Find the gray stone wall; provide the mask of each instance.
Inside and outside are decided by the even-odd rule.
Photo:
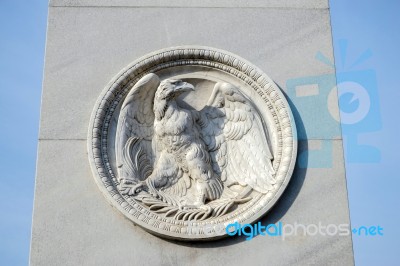
[[[349,216],[340,124],[326,121],[324,114],[328,105],[326,97],[317,97],[312,104],[299,104],[288,87],[292,79],[312,77],[327,77],[334,87],[334,68],[315,60],[315,54],[320,53],[333,63],[333,52],[328,1],[322,0],[283,1],[271,0],[167,1],[89,0],[52,0],[49,11],[36,183],[31,251],[31,265],[267,265],[353,265],[353,257],[351,236],[292,236],[284,239],[259,235],[250,241],[245,241],[243,237],[231,237],[220,241],[203,243],[184,243],[165,240],[149,234],[125,218],[107,202],[93,180],[86,149],[86,139],[91,112],[99,94],[113,76],[135,59],[158,49],[180,45],[201,45],[215,47],[232,52],[248,60],[268,74],[287,95],[292,105],[299,134],[299,163],[287,189],[274,208],[260,221],[264,224],[280,222],[290,224],[349,224]],[[310,156],[309,150],[320,150],[326,142],[330,148],[330,160],[327,165],[320,156]],[[333,95],[335,104],[329,104],[329,111],[338,117],[337,98]]]

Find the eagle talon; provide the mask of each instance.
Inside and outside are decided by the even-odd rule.
[[[209,206],[207,205],[203,205],[198,208],[202,209],[207,213],[211,212],[212,210],[213,209]]]
[[[141,192],[147,190],[147,185],[145,181],[140,181],[139,183],[135,184],[134,184],[123,182],[119,188],[125,192],[122,194],[126,194],[130,196],[135,196]]]
[[[142,181],[140,182],[133,187],[131,189],[133,197],[134,196],[138,194],[143,191],[147,190],[147,185],[145,181]]]

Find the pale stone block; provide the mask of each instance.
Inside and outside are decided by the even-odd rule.
[[[184,8],[186,7],[221,8],[299,8],[322,9],[329,7],[328,0],[299,0],[295,1],[285,0],[189,0],[171,0],[167,1],[153,0],[138,0],[134,1],[128,0],[57,0],[50,0],[50,6],[73,6],[77,7],[82,6],[95,6],[118,7],[173,7]]]
[[[99,94],[112,77],[131,62],[148,53],[166,47],[181,45],[201,45],[219,48],[232,52],[253,63],[274,80],[281,89],[286,90],[286,83],[290,80],[301,77],[318,76],[334,73],[334,69],[314,59],[316,53],[321,52],[333,61],[329,20],[329,12],[325,10],[269,9],[216,9],[194,8],[187,9],[173,8],[69,8],[58,7],[50,8],[46,54],[46,59],[40,132],[40,139],[86,139],[91,111]],[[317,131],[311,138],[332,138],[326,133],[319,136]],[[326,106],[326,97],[313,99]],[[340,132],[339,124],[332,122],[333,131]],[[312,121],[326,119],[318,116],[319,112],[312,112],[315,116]],[[312,106],[300,105],[299,112]]]

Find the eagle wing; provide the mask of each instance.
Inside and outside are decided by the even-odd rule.
[[[228,83],[216,83],[214,89],[207,105],[199,112],[197,122],[201,136],[207,146],[212,159],[213,170],[219,175],[222,181],[235,181],[244,186],[247,185],[259,192],[266,193],[270,190],[275,183],[275,172],[272,164],[273,156],[268,141],[268,136],[261,117],[257,110],[249,100],[234,86]]]
[[[123,102],[118,119],[115,147],[116,151],[116,160],[118,171],[118,180],[121,182],[135,184],[140,180],[145,180],[152,171],[154,149],[152,145],[154,119],[153,104],[156,91],[160,83],[159,77],[152,73],[146,75],[139,80],[130,91]]]

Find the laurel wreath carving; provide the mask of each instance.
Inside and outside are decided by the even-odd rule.
[[[251,200],[253,197],[248,197],[240,199],[221,199],[210,202],[203,207],[207,208],[194,208],[192,209],[183,207],[178,204],[171,203],[171,201],[168,197],[162,196],[162,192],[157,191],[156,198],[153,193],[149,193],[145,192],[135,197],[136,200],[140,201],[152,211],[158,214],[162,214],[166,217],[176,219],[174,220],[189,221],[203,221],[210,218],[213,218],[222,216],[229,212],[231,208],[235,207],[236,205],[245,203]]]

